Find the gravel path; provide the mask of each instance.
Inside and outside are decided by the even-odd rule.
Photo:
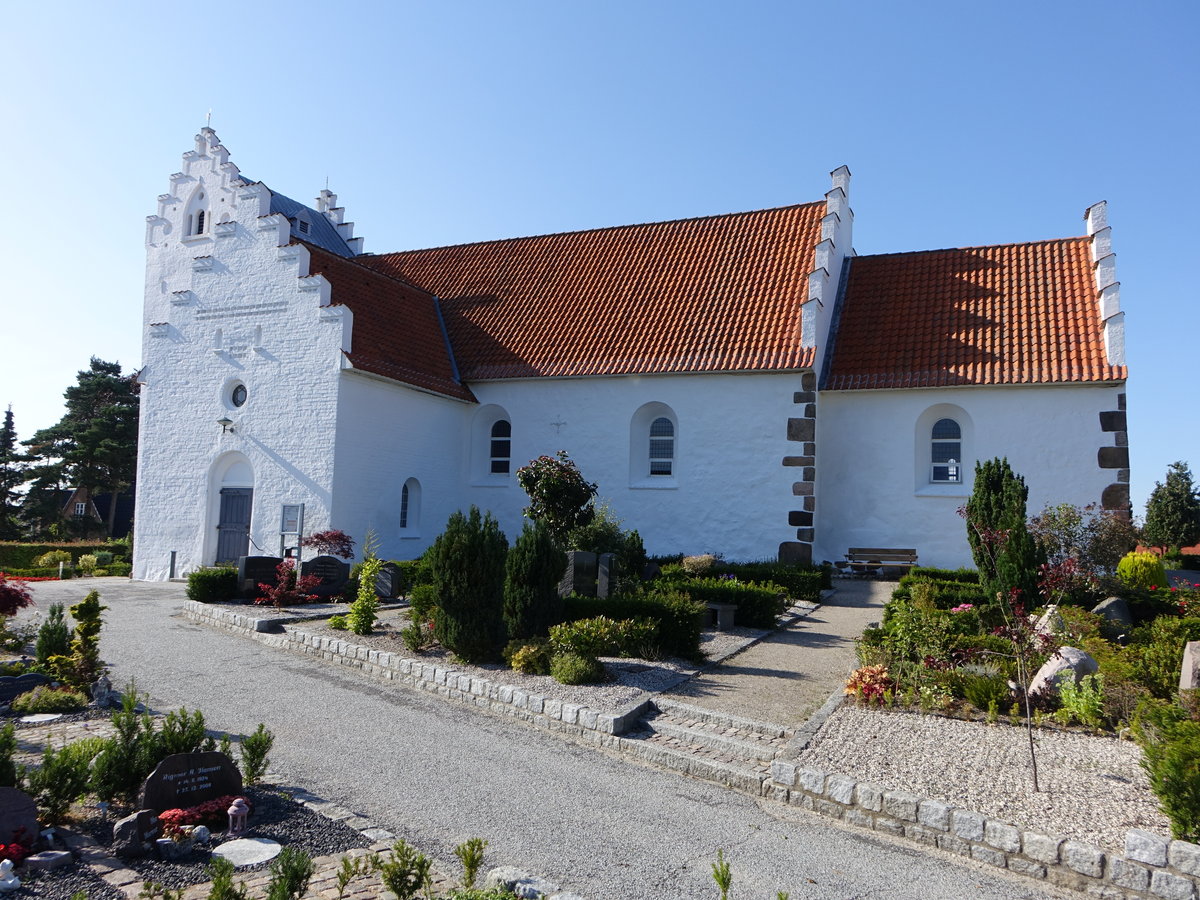
[[[1035,731],[1040,792],[1033,792],[1027,733],[1023,728],[999,724],[990,726],[937,716],[845,706],[835,712],[798,760],[799,764],[944,801],[1018,825],[1080,840],[1122,854],[1127,830],[1137,827],[1170,837],[1169,822],[1161,812],[1140,764],[1141,750],[1135,743],[1108,737],[1047,729]]]

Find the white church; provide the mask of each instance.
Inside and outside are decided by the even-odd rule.
[[[519,532],[527,499],[515,479],[517,469],[536,456],[566,450],[628,528],[638,528],[651,554],[720,552],[730,559],[840,560],[850,547],[916,548],[922,565],[970,565],[964,526],[956,511],[970,495],[975,461],[1005,455],[1030,486],[1030,513],[1060,502],[1129,508],[1123,317],[1104,203],[1086,210],[1084,236],[1006,245],[861,256],[853,251],[849,169],[837,168],[823,199],[774,209],[379,254],[368,253],[328,189],[307,207],[240,173],[212,129],[205,127],[148,219],[134,577],[154,581],[245,555],[278,555],[299,530],[343,529],[359,541],[373,529],[385,558],[414,559],[434,540],[451,513],[473,504],[494,514],[512,541]]]

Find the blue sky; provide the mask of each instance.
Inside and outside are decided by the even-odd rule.
[[[242,171],[305,203],[329,180],[370,251],[382,251],[779,206],[821,199],[832,168],[848,164],[859,254],[1034,240],[1082,234],[1084,208],[1107,199],[1127,320],[1130,437],[1135,513],[1172,460],[1185,459],[1200,471],[1200,420],[1190,407],[1200,314],[1191,275],[1197,258],[1200,4],[1193,2],[886,3],[530,2],[150,4],[21,3],[5,13],[9,41],[0,64],[8,205],[0,226],[6,273],[0,406],[11,403],[22,438],[60,418],[63,392],[92,354],[133,368],[139,364],[145,221],[207,114]],[[1037,440],[1034,424],[1013,440]]]

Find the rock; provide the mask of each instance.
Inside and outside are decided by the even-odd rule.
[[[210,829],[203,825],[199,825],[194,827],[191,833],[193,838],[198,842],[203,843],[207,843],[211,838],[211,833]]]
[[[44,724],[55,721],[61,718],[63,714],[59,713],[37,713],[20,717],[19,721],[24,724]]]
[[[1134,624],[1132,616],[1126,601],[1119,597],[1114,596],[1106,599],[1094,607],[1092,611],[1095,615],[1100,615],[1114,625],[1129,629]]]
[[[114,700],[114,692],[109,678],[105,674],[101,674],[91,687],[90,692],[92,706],[102,709],[115,705]]]
[[[226,842],[213,849],[213,855],[223,857],[233,863],[235,867],[241,867],[254,865],[269,861],[277,856],[282,848],[278,842],[264,838],[241,838]]]
[[[505,866],[490,870],[485,877],[485,887],[497,887],[509,890],[518,897],[535,899],[549,896],[558,892],[558,886],[538,876],[529,874],[515,867]]]
[[[1044,691],[1057,692],[1058,685],[1065,677],[1072,677],[1076,684],[1084,676],[1098,672],[1098,662],[1084,651],[1071,647],[1063,647],[1040,668],[1030,684],[1029,693],[1034,694]]]
[[[143,809],[116,822],[113,829],[113,850],[117,855],[131,857],[144,855],[149,845],[161,836],[161,828],[157,817],[153,810]]]
[[[0,843],[8,843],[15,840],[28,844],[34,842],[40,834],[36,804],[30,796],[17,788],[9,787],[0,787]]]
[[[169,838],[159,838],[154,842],[159,858],[164,861],[173,861],[189,855],[193,848],[193,842],[189,840],[176,841]]]
[[[1051,604],[1046,609],[1042,615],[1035,623],[1035,630],[1038,634],[1051,635],[1061,632],[1063,629],[1063,623],[1061,617],[1058,612],[1058,604]]]
[[[1180,691],[1200,689],[1200,641],[1193,641],[1186,644],[1184,653],[1179,686]]]
[[[25,870],[30,871],[49,871],[73,863],[73,856],[70,851],[58,850],[47,850],[27,857],[24,862]]]

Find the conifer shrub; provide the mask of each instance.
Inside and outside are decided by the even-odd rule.
[[[231,567],[202,568],[188,574],[186,593],[189,600],[202,603],[210,603],[228,600],[236,596],[239,589],[237,577],[237,570]]]
[[[99,603],[99,593],[93,590],[80,602],[69,608],[76,625],[68,654],[49,657],[47,664],[59,680],[80,689],[88,689],[104,669],[99,656],[99,639],[102,622],[102,612],[108,608]]]
[[[1146,771],[1161,808],[1171,823],[1172,836],[1179,841],[1200,842],[1200,722],[1190,719],[1181,707],[1161,701],[1148,700],[1139,705],[1132,730],[1143,750],[1142,766]]]
[[[432,581],[439,602],[439,612],[435,621],[435,633],[440,643],[466,662],[495,661],[504,642],[503,594],[508,541],[491,513],[481,514],[477,507],[472,506],[468,514],[456,512],[450,517],[445,530],[434,542],[430,554]]]
[[[46,665],[51,657],[68,654],[70,647],[70,630],[65,620],[63,603],[53,603],[49,608],[47,616],[39,628],[35,649],[37,663],[42,666]]]
[[[382,561],[374,557],[370,557],[363,562],[356,598],[349,609],[346,619],[346,624],[350,631],[357,635],[368,635],[372,633],[377,617],[379,603],[375,587],[376,578],[383,565]]]
[[[551,625],[561,621],[563,604],[558,588],[566,565],[566,554],[556,547],[548,529],[537,523],[525,527],[507,555],[505,569],[503,615],[508,636],[513,639],[534,637],[544,635]]]
[[[993,598],[1000,594],[1009,597],[1014,590],[1020,591],[1020,601],[1032,608],[1039,600],[1038,569],[1045,561],[1045,555],[1028,530],[1026,523],[1026,505],[1028,490],[1023,478],[1012,471],[1007,459],[992,459],[976,463],[974,489],[963,512],[967,522],[967,535],[981,583],[988,597]]]
[[[1169,584],[1162,561],[1155,553],[1134,551],[1125,555],[1117,565],[1117,578],[1124,585],[1131,588],[1147,590],[1151,589],[1166,588]]]

